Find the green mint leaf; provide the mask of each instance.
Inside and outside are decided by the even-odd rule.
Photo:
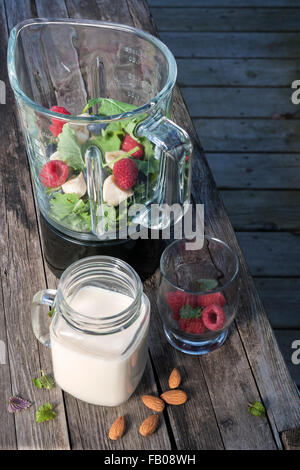
[[[204,310],[200,307],[198,307],[194,308],[189,305],[184,305],[186,306],[181,307],[180,312],[180,317],[183,318],[187,319],[198,318],[202,315],[202,310]]]
[[[69,166],[75,170],[82,171],[84,167],[84,163],[82,158],[81,149],[77,141],[75,131],[67,124],[65,124],[61,133],[58,137],[58,144],[57,149],[60,155],[61,160],[65,162]]]
[[[149,159],[154,156],[154,147],[153,143],[149,141],[146,137],[142,137],[137,139],[139,143],[143,145],[144,149],[144,157],[145,159]],[[157,159],[156,161],[158,161]]]
[[[101,149],[103,153],[107,152],[120,150],[121,146],[121,139],[124,135],[118,130],[119,131],[111,130],[109,131],[105,130],[101,136],[95,136],[90,142],[90,143],[95,145]]]
[[[214,279],[198,279],[197,281],[199,284],[199,289],[202,291],[209,291],[215,289],[218,285],[218,281]]]
[[[147,160],[141,160],[135,159],[136,164],[139,170],[142,171],[147,177],[149,174],[153,174],[157,172],[159,167],[159,160],[153,159],[155,158],[151,158]]]
[[[56,415],[56,412],[53,411],[53,407],[50,403],[46,403],[45,405],[40,406],[36,413],[35,418],[36,416],[36,422],[39,423],[40,423],[54,419]]]
[[[73,213],[64,219],[64,224],[68,226],[73,230],[78,231],[90,232],[91,230],[91,217],[89,213],[85,212],[78,215]]]
[[[49,310],[48,315],[49,318],[53,318],[52,317],[54,313],[54,306],[53,308]]]
[[[43,386],[39,378],[34,378],[33,381],[34,386],[37,388],[42,389],[43,387]]]
[[[49,201],[51,214],[54,219],[67,225],[72,229],[82,231],[91,231],[91,220],[89,202],[78,198],[74,193],[64,194],[58,193]]]
[[[54,387],[55,383],[51,375],[49,374],[45,374],[43,370],[41,372],[41,377],[35,378],[33,379],[33,383],[37,388],[42,389],[42,388],[50,390]]]
[[[121,121],[114,121],[108,124],[102,132],[102,135],[97,137],[95,136],[92,143],[98,146],[103,152],[119,150],[125,134],[129,134],[134,139],[144,146],[144,158],[148,159],[154,155],[153,145],[146,137],[137,137],[134,132],[137,125],[148,116],[144,113]],[[136,106],[126,103],[106,98],[98,98],[97,100],[101,100],[101,106],[99,110],[100,115],[109,116],[124,113],[136,109]],[[93,99],[88,102],[94,104]]]
[[[253,404],[249,404],[248,411],[248,412],[254,416],[265,417],[266,415],[266,410],[264,406],[261,402],[257,401],[256,400]]]
[[[60,193],[56,193],[50,201],[50,207],[53,217],[59,221],[63,220],[66,217],[71,214],[76,204],[78,203],[79,199],[75,194],[71,193],[64,194]]]
[[[101,103],[102,99],[103,98],[92,98],[94,99],[90,99],[87,104],[84,108],[82,112],[82,114],[86,113],[87,110],[92,107],[100,103]]]
[[[136,106],[115,100],[107,98],[102,98],[101,103],[101,105],[98,111],[101,115],[109,116],[119,114],[125,113],[133,110],[136,109]]]

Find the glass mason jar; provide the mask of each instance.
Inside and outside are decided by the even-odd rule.
[[[56,382],[62,389],[75,397],[92,404],[107,406],[116,406],[128,400],[136,388],[143,374],[146,365],[150,308],[149,300],[143,292],[141,280],[134,270],[126,263],[114,257],[95,256],[83,259],[72,264],[62,275],[57,290],[48,289],[37,293],[33,298],[32,311],[32,324],[35,335],[45,345],[51,347],[54,377]],[[43,305],[52,307],[53,314],[49,325],[49,318]]]
[[[198,239],[199,247],[192,248],[193,241],[184,239],[176,240],[165,249],[161,258],[161,278],[159,287],[158,306],[167,339],[173,346],[183,352],[196,355],[204,354],[219,348],[225,341],[228,333],[228,329],[237,314],[239,302],[239,280],[238,276],[239,268],[238,258],[236,254],[225,242],[209,236],[204,236],[202,240]]]
[[[116,239],[119,231],[123,239],[129,225],[137,230],[140,225],[159,230],[169,225],[170,217],[165,205],[179,204],[184,214],[190,199],[190,174],[192,147],[188,134],[169,119],[171,96],[176,79],[177,69],[175,59],[167,47],[152,35],[125,25],[85,20],[61,19],[32,19],[18,24],[11,32],[8,50],[8,68],[10,81],[15,95],[23,127],[32,176],[39,208],[44,218],[56,229],[75,239],[83,240]],[[151,214],[151,207],[155,203],[160,209],[158,215]],[[132,174],[130,180],[123,177],[127,170]]]

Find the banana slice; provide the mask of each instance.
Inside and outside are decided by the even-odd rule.
[[[51,162],[53,160],[61,160],[61,159],[60,155],[58,151],[54,152],[50,157]]]
[[[105,160],[108,165],[111,169],[113,168],[113,164],[111,162],[115,160],[122,155],[126,153],[125,151],[119,150],[117,151],[115,151],[105,152]]]
[[[118,206],[121,202],[125,200],[129,197],[133,195],[133,191],[131,190],[123,190],[118,187],[115,182],[113,175],[109,175],[105,180],[103,184],[103,196],[104,202],[111,206]]]
[[[72,193],[79,197],[79,198],[83,196],[86,192],[87,188],[83,173],[81,173],[77,176],[69,180],[65,183],[62,186],[62,190],[66,193]]]
[[[87,124],[81,124],[69,123],[69,125],[74,131],[75,129],[76,138],[79,144],[81,145],[85,143],[89,138],[89,132],[87,128]],[[89,113],[84,113],[79,115],[77,116],[79,117],[89,117]]]
[[[77,142],[81,145],[85,143],[86,143],[89,138],[89,132],[86,127],[85,129],[75,131]]]

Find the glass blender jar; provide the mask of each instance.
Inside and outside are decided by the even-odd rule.
[[[60,275],[69,264],[83,257],[99,254],[118,257],[130,263],[144,277],[158,266],[162,245],[159,234],[153,239],[142,239],[138,236],[141,229],[159,232],[180,220],[188,206],[190,195],[190,173],[192,146],[188,134],[169,119],[170,104],[177,71],[175,59],[166,46],[156,38],[140,30],[124,25],[84,20],[62,20],[32,19],[18,24],[11,32],[8,50],[8,67],[10,80],[16,99],[23,129],[37,202],[39,206],[45,256],[50,268],[56,275]],[[173,212],[168,209],[175,204],[183,210]]]

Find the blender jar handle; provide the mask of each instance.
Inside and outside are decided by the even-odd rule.
[[[189,135],[180,127],[166,117],[165,116],[159,117],[156,115],[145,120],[137,127],[136,132],[137,137],[146,137],[160,149],[163,151],[166,157],[165,182],[163,183],[165,188],[164,203],[170,206],[176,203],[182,205],[189,200],[190,188],[190,177],[185,178],[185,166],[188,158],[189,169],[190,168],[192,149],[192,144]]]
[[[48,289],[37,292],[33,298],[31,312],[31,318],[33,331],[37,339],[45,346],[50,348],[49,318],[42,307],[42,305],[47,305],[53,307],[57,291],[52,289]]]

